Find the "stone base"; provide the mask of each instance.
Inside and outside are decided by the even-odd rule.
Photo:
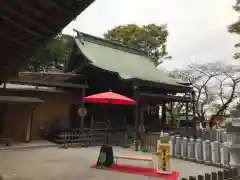
[[[112,146],[107,145],[103,145],[101,148],[100,153],[99,151],[99,156],[101,152],[104,152],[106,155],[106,161],[102,164],[106,167],[110,167],[114,164],[113,155],[113,151]],[[97,165],[98,166],[100,165],[99,158],[98,156]]]
[[[213,164],[211,161],[203,161],[204,164],[208,165]]]

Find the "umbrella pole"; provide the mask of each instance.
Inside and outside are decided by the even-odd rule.
[[[105,112],[108,123],[107,136],[106,141],[106,145],[109,146],[110,146],[110,131],[109,122],[110,122],[109,118],[109,114],[106,112],[110,112],[106,110],[108,109],[105,108]],[[106,107],[109,108],[109,106]]]

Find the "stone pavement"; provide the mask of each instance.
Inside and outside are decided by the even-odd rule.
[[[36,141],[28,142],[24,143],[20,142],[22,143],[17,143],[15,142],[11,145],[13,146],[5,146],[4,144],[0,144],[0,150],[9,150],[16,149],[25,148],[23,149],[28,148],[34,148],[55,147],[58,145],[51,142],[44,140],[38,140]]]
[[[101,147],[77,148],[73,148],[65,149],[54,147],[49,147],[47,148],[30,148],[14,150],[8,150],[0,151],[0,173],[4,175],[5,179],[18,180],[88,180],[144,180],[150,177],[139,176],[121,173],[107,171],[88,168],[93,164],[96,163],[97,158],[100,148]],[[219,168],[212,167],[189,162],[173,159],[172,162],[173,169],[180,171],[180,177],[187,177],[190,175],[196,175],[219,170]],[[114,147],[114,154],[131,154],[146,155],[151,156],[151,154],[144,153],[140,152],[136,152],[130,149],[125,149],[118,147]],[[120,160],[120,163],[129,163],[134,164],[136,163],[140,166],[148,166],[147,162],[138,163],[140,162],[128,161]],[[149,178],[151,179],[156,179],[158,178]]]

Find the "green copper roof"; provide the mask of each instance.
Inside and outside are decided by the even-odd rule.
[[[81,33],[76,40],[76,42],[82,54],[95,66],[102,69],[118,73],[120,77],[126,80],[136,79],[158,83],[160,83],[172,85],[181,86],[180,84],[176,83],[174,79],[170,77],[164,72],[156,68],[152,62],[151,64],[149,57],[144,53],[140,51],[128,48],[119,44],[111,43],[105,40]]]

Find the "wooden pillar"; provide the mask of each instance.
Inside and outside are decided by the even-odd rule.
[[[30,109],[30,115],[27,120],[26,136],[25,140],[26,142],[30,142],[31,140],[31,121],[33,114],[33,109]]]
[[[140,120],[141,132],[142,134],[144,131],[144,110],[142,104],[143,103],[139,103],[139,105],[140,113],[139,111],[140,116]]]
[[[193,91],[191,92],[192,100],[192,111],[193,115],[192,124],[193,136],[197,137],[195,136],[197,136],[196,121],[196,106],[195,102],[196,104],[195,98],[196,100],[196,96],[195,91]]]
[[[34,113],[37,108],[37,104],[34,104],[34,108],[33,106],[30,111],[30,116],[28,120],[27,126],[26,141],[26,142],[30,142],[32,139],[32,133],[33,123],[34,117]],[[41,133],[43,133],[42,131]]]
[[[140,116],[139,112],[140,108],[139,110],[139,100],[138,91],[137,93],[136,88],[134,94],[134,95],[136,103],[135,108],[135,135],[136,133],[135,140],[135,151],[136,151],[140,150],[138,148],[138,142],[140,139],[139,124],[139,114]]]
[[[169,102],[170,106],[170,112],[171,110],[170,118],[171,126],[173,126],[175,122],[174,123],[174,118],[172,117],[173,107],[173,102]]]
[[[90,120],[90,129],[92,129],[94,125],[94,117],[95,116],[91,115]]]
[[[161,129],[163,130],[165,125],[166,125],[166,102],[163,102],[162,105],[162,125]]]
[[[196,115],[196,111],[195,100],[196,96],[195,91],[192,91],[191,95],[192,93],[191,97],[192,95],[192,109],[193,113],[193,117],[194,119]]]
[[[189,105],[187,101],[186,104],[186,131],[188,135],[189,123]]]
[[[85,96],[85,88],[82,88],[82,92],[81,97],[82,97],[81,108],[81,130],[84,130],[84,118],[85,108],[85,104],[83,99]]]

